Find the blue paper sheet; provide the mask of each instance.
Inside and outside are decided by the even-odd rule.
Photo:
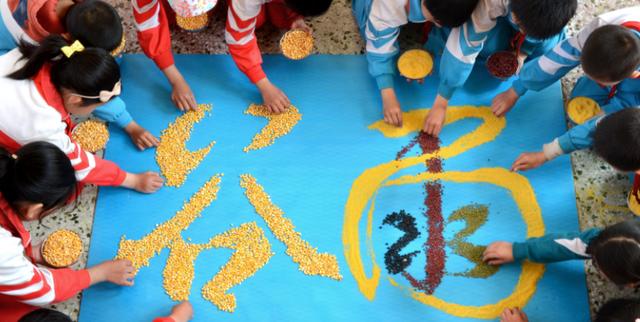
[[[414,300],[407,279],[387,272],[383,258],[388,246],[396,242],[404,233],[382,222],[387,214],[403,209],[415,217],[420,234],[402,252],[419,251],[406,271],[420,279],[424,278],[425,252],[422,246],[429,235],[423,204],[425,196],[422,183],[379,188],[372,213],[370,242],[366,236],[367,212],[358,223],[360,253],[365,273],[371,277],[374,257],[381,274],[372,300],[367,298],[354,277],[354,267],[345,260],[353,244],[346,247],[343,238],[347,203],[355,180],[368,169],[394,161],[398,152],[412,140],[416,133],[398,138],[388,138],[368,127],[382,118],[379,95],[362,56],[314,56],[302,61],[289,61],[277,56],[265,56],[265,69],[273,83],[281,87],[304,116],[292,132],[265,149],[244,153],[243,149],[268,121],[243,113],[250,104],[262,101],[256,89],[239,73],[229,56],[176,56],[176,62],[195,92],[198,102],[213,104],[213,111],[195,126],[187,147],[196,150],[216,141],[214,148],[180,188],[165,188],[151,196],[116,188],[100,188],[89,256],[89,266],[115,257],[121,237],[139,239],[167,220],[214,174],[224,173],[218,197],[181,236],[195,243],[204,243],[217,234],[251,221],[263,229],[275,256],[251,278],[228,291],[236,296],[237,306],[234,313],[222,312],[201,296],[201,289],[227,261],[233,250],[215,249],[203,252],[196,261],[195,277],[190,298],[195,308],[195,321],[272,321],[289,322],[312,321],[482,321],[493,318],[477,313],[477,307],[496,304],[514,292],[522,271],[521,264],[507,265],[487,279],[455,276],[473,266],[470,262],[458,256],[447,246],[446,272],[432,297],[454,305],[454,313]],[[560,85],[556,84],[543,92],[527,94],[507,117],[506,126],[496,139],[444,160],[444,172],[469,172],[486,168],[508,168],[521,152],[539,150],[542,145],[565,131]],[[102,284],[84,291],[79,321],[148,321],[168,313],[173,303],[162,288],[162,272],[169,253],[166,248],[138,273],[132,288]],[[463,206],[478,204],[488,205],[488,221],[467,239],[471,244],[486,245],[495,240],[522,241],[527,235],[527,226],[510,190],[488,183],[459,183],[443,180],[442,213],[446,222],[451,213]],[[243,194],[239,176],[246,173],[253,175],[306,241],[321,252],[336,255],[343,281],[303,274],[285,252],[285,246],[273,234]],[[582,261],[548,265],[525,309],[531,321],[588,321],[589,314]],[[169,86],[150,60],[134,54],[123,59],[123,98],[135,120],[157,135],[181,114],[171,103]],[[578,230],[573,182],[569,158],[565,156],[523,175],[532,187],[545,224],[534,231],[559,232]],[[158,171],[154,150],[138,152],[124,132],[112,126],[106,157],[131,172]],[[478,67],[465,89],[456,93],[451,106],[488,106],[493,96],[510,85],[494,80]],[[436,95],[437,79],[431,76],[422,86],[397,79],[399,97],[405,110],[428,108]],[[441,146],[447,146],[482,123],[479,119],[466,119],[444,127]],[[444,241],[451,241],[464,227],[463,222],[451,222],[444,226]],[[390,179],[426,172],[423,164],[395,172]],[[407,153],[409,157],[418,156],[418,147]],[[455,304],[468,308],[456,311]]]

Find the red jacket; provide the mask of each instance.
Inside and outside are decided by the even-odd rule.
[[[146,55],[154,61],[159,69],[163,70],[174,64],[174,61],[171,44],[171,35],[169,27],[169,22],[167,14],[168,10],[171,10],[166,0],[131,0],[133,11],[134,21],[138,32],[137,33],[140,45]]]
[[[3,322],[11,322],[16,321],[29,312],[44,306],[64,301],[74,296],[84,289],[90,286],[90,276],[87,270],[55,269],[40,267],[34,264],[31,254],[31,238],[29,233],[23,225],[18,215],[0,194],[0,314]]]
[[[58,0],[8,0],[6,6],[4,4],[0,7],[4,15],[8,15],[14,19],[11,21],[5,21],[5,25],[17,42],[21,37],[35,42],[39,42],[50,34],[61,34],[66,32],[64,24],[59,18],[55,10]],[[3,11],[8,10],[8,12]]]

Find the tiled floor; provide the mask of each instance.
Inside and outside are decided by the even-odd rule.
[[[581,228],[586,228],[606,225],[632,217],[626,207],[625,197],[630,187],[629,181],[625,175],[618,174],[599,160],[589,150],[573,154],[574,175]],[[311,20],[310,24],[314,29],[316,40],[316,52],[324,54],[357,54],[363,52],[363,45],[352,17],[350,0],[334,0],[334,4],[328,14],[320,18]],[[60,227],[71,227],[80,232],[88,249],[89,245],[97,188],[86,188],[76,203],[43,220],[42,225],[31,225],[36,241],[43,238],[48,233]],[[224,43],[224,12],[220,11],[213,15],[210,26],[200,33],[192,33],[181,31],[174,31],[173,41],[175,53],[211,53],[218,54],[228,52]],[[580,11],[571,24],[571,34],[598,14],[626,6],[638,5],[637,0],[580,0]],[[621,296],[639,296],[637,292],[627,290],[623,291],[605,281],[587,264],[589,290],[592,308],[596,308],[609,298]],[[127,32],[127,52],[140,52],[134,29],[129,0],[109,0],[116,7],[124,19]],[[268,27],[259,31],[258,35],[261,47],[265,53],[278,53],[277,45],[281,32]],[[403,31],[402,47],[415,47],[416,26],[410,26]],[[61,304],[56,307],[76,318],[78,311],[79,298]],[[578,73],[574,73],[563,81],[563,88],[566,93],[570,91]],[[84,267],[86,260],[86,256],[75,266]]]

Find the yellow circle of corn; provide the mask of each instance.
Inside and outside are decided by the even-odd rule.
[[[203,14],[191,17],[182,17],[176,14],[176,24],[182,29],[188,31],[198,31],[205,28],[209,21],[208,13]]]
[[[598,103],[592,99],[587,97],[576,97],[569,102],[567,108],[567,114],[572,122],[578,124],[582,124],[595,116],[602,113],[602,111]]]
[[[70,266],[77,261],[81,254],[83,249],[82,241],[77,233],[66,229],[62,229],[55,232],[48,236],[42,247],[42,256],[45,262],[49,265],[57,268]]]
[[[633,193],[629,193],[628,198],[628,206],[632,213],[637,216],[640,216],[640,205],[638,202],[638,201]]]
[[[314,46],[314,40],[312,35],[305,31],[301,30],[290,30],[284,34],[280,41],[281,50],[284,56],[290,59],[295,60],[299,60],[303,59],[307,57],[312,53]]]
[[[401,75],[410,79],[422,79],[428,76],[431,72],[433,68],[433,59],[430,53],[421,49],[412,49],[414,50],[409,50],[402,54],[398,60],[398,68]]]
[[[109,138],[109,133],[106,124],[102,122],[94,120],[88,120],[79,124],[73,129],[72,138],[75,142],[79,144],[82,149],[93,153],[105,148]]]

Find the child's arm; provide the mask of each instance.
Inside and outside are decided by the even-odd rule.
[[[116,261],[104,263],[86,270],[58,269],[48,269],[36,266],[24,256],[24,249],[19,238],[13,238],[8,231],[0,228],[0,244],[3,250],[0,254],[0,295],[13,297],[15,301],[35,306],[44,306],[64,301],[74,296],[81,291],[96,283],[108,281],[122,285],[129,285],[128,279],[133,278],[133,267],[129,261]]]
[[[447,40],[446,46],[440,64],[440,82],[436,99],[422,129],[429,134],[434,135],[439,134],[445,121],[446,109],[449,101],[457,89],[463,86],[471,73],[478,55],[482,50],[490,32],[496,25],[496,19],[508,13],[507,6],[502,0],[480,0],[469,21],[459,27],[453,28]]]
[[[141,150],[159,145],[159,140],[148,131],[141,127],[138,123],[134,121],[130,114],[127,110],[124,102],[120,97],[116,97],[94,110],[93,115],[108,123],[114,123],[123,129],[128,134],[135,145]]]
[[[601,233],[602,229],[595,228],[579,233],[551,234],[536,238],[530,238],[524,242],[518,243],[496,242],[489,245],[483,255],[483,260],[491,265],[501,265],[516,261],[528,260],[532,262],[541,263],[550,263],[578,259],[587,259],[591,257],[586,252],[588,243]]]
[[[597,124],[604,116],[598,116],[580,125],[575,126],[561,136],[555,139],[551,142],[543,146],[543,150],[539,152],[522,153],[512,166],[512,171],[524,171],[536,168],[564,154],[568,154],[578,150],[586,149],[592,146],[593,142],[593,137]]]
[[[195,98],[189,86],[175,65],[171,44],[171,36],[169,28],[169,23],[161,0],[131,0],[131,4],[133,8],[134,21],[138,32],[137,34],[140,45],[146,55],[153,60],[158,67],[166,76],[173,89],[172,94],[172,99],[175,105],[181,110],[195,110],[197,106]]]

